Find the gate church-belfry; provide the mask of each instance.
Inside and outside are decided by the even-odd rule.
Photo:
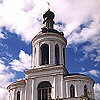
[[[65,67],[65,52],[66,54],[65,49],[67,44],[67,40],[64,38],[64,34],[58,31],[53,28],[54,24],[54,18],[55,16],[53,12],[49,9],[43,16],[44,20],[43,22],[44,26],[40,32],[32,39],[32,69],[26,71],[25,74],[25,80],[23,80],[17,81],[9,85],[7,88],[9,91],[9,100],[95,100],[94,97],[94,89],[93,91],[94,82],[91,78],[85,75],[81,74],[70,74]]]

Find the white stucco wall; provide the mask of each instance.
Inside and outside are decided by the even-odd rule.
[[[73,85],[74,85],[75,89],[75,97],[79,97],[84,96],[84,87],[86,84],[88,91],[89,97],[93,99],[94,99],[94,97],[93,92],[94,94],[93,87],[93,81],[92,80],[80,79],[74,79],[70,80],[65,80],[66,88],[66,97],[69,98],[70,98],[70,86]]]
[[[68,79],[63,77],[63,70],[56,71],[52,70],[53,71],[46,71],[45,73],[43,72],[34,73],[34,74],[32,73],[28,78],[26,81],[26,86],[21,86],[17,88],[10,91],[11,95],[10,93],[10,100],[17,100],[17,99],[16,95],[19,90],[21,95],[21,100],[38,100],[38,97],[37,88],[39,84],[40,83],[44,81],[49,81],[51,83],[52,87],[51,95],[52,99],[56,99],[57,97],[62,98],[64,98],[64,100],[80,100],[80,97],[84,95],[84,86],[87,85],[88,91],[88,92],[93,94],[89,95],[90,98],[94,99],[94,95],[93,92],[94,94],[93,87],[93,82],[92,80],[77,78]],[[75,98],[70,98],[70,86],[73,84],[75,87]],[[55,73],[50,73],[53,72]]]

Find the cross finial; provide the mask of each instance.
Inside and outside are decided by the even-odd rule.
[[[47,1],[48,7],[49,10],[50,8],[50,2]]]

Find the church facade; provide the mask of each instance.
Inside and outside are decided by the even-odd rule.
[[[25,74],[25,80],[23,80],[17,81],[9,85],[7,88],[9,91],[9,100],[95,100],[94,97],[94,89],[93,91],[94,82],[91,78],[85,75],[81,74],[70,74],[67,70],[65,66],[65,57],[67,41],[64,37],[64,34],[60,32],[59,32],[53,28],[54,22],[53,20],[55,15],[54,14],[52,11],[48,10],[43,16],[44,20],[43,23],[45,26],[43,27],[41,32],[40,32],[33,38],[32,43],[32,69],[26,71]]]

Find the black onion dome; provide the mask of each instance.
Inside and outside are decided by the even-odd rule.
[[[50,19],[52,19],[53,20],[55,16],[55,14],[51,11],[50,10],[50,9],[44,14],[43,15],[44,20],[45,18]]]

